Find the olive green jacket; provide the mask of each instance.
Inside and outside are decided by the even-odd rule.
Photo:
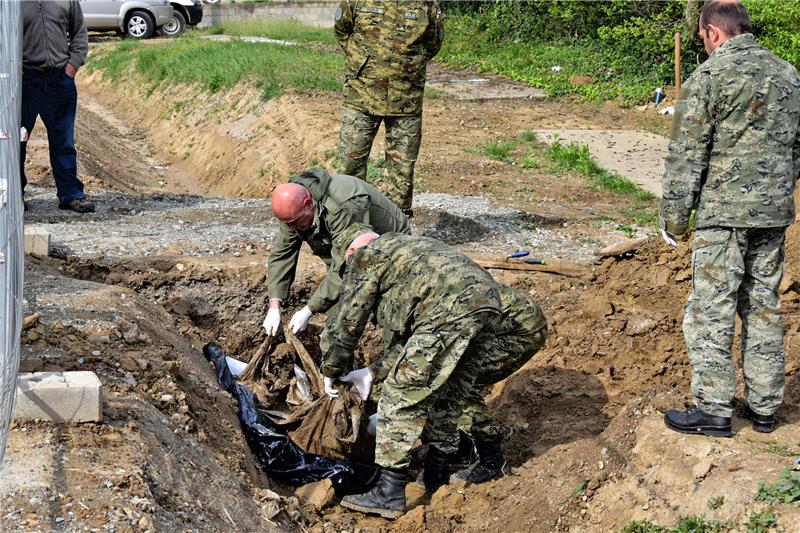
[[[410,233],[410,226],[407,218],[397,206],[371,185],[355,177],[338,174],[331,174],[320,168],[314,168],[290,179],[290,182],[302,185],[308,190],[315,204],[315,220],[310,229],[301,232],[289,229],[285,224],[280,223],[279,234],[273,242],[268,264],[268,297],[284,300],[288,297],[290,286],[294,279],[301,245],[306,241],[313,253],[325,262],[328,273],[308,302],[308,306],[312,312],[325,312],[338,301],[341,282],[339,273],[343,260],[342,253],[332,248],[332,241],[352,223],[358,222],[370,225],[379,234],[390,232]]]
[[[443,20],[440,8],[436,1],[402,1],[344,0],[337,9],[334,29],[337,39],[345,54],[345,78],[343,90],[345,105],[378,116],[407,116],[421,113],[427,64],[440,50],[444,36]]]

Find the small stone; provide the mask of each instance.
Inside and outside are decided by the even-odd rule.
[[[598,466],[599,470],[603,470],[605,467],[605,463],[602,461],[598,461]]]
[[[174,401],[174,396],[170,394],[162,394],[160,398],[161,401],[165,403],[170,403]]]
[[[101,355],[101,352],[97,350],[95,350],[91,352],[92,355],[96,357]]]
[[[148,364],[147,360],[140,358],[136,358],[136,362],[141,370],[146,370],[148,366]]]
[[[331,504],[335,496],[335,492],[331,479],[324,479],[324,480],[304,485],[295,490],[294,494],[309,504],[312,505],[318,509],[322,509]]]
[[[705,478],[710,471],[713,465],[710,460],[704,459],[696,464],[692,469],[692,473],[695,478],[699,480]]]

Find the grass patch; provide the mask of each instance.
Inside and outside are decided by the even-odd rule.
[[[754,512],[749,515],[748,521],[745,525],[747,533],[767,533],[769,530],[777,525],[777,520],[772,509],[769,508],[759,513]]]
[[[242,21],[225,21],[208,33],[232,35],[237,36],[252,36],[300,42],[312,42],[337,45],[333,29],[324,29],[306,25],[294,20],[261,20],[254,19]]]
[[[536,134],[534,131],[530,130],[524,130],[520,135],[520,139],[525,142],[533,142],[537,140]]]
[[[366,179],[367,182],[373,185],[382,177],[385,166],[386,161],[384,156],[378,157],[380,158],[373,159],[369,161]]]
[[[796,452],[788,447],[788,445],[779,443],[767,443],[764,448],[766,452],[771,454],[776,455],[783,457],[792,457],[796,455]]]
[[[800,473],[793,473],[787,467],[781,475],[779,481],[773,484],[768,485],[762,482],[756,497],[757,500],[764,501],[770,504],[776,504],[780,503],[787,504],[795,504],[800,502]]]
[[[622,533],[661,533],[666,531],[665,528],[646,519],[636,520],[629,522],[622,531]]]
[[[516,142],[509,140],[505,141],[491,141],[484,144],[481,148],[483,153],[489,157],[496,160],[508,163],[514,162],[510,155],[516,149]]]
[[[629,102],[643,102],[651,99],[653,89],[659,82],[658,71],[643,71],[635,61],[626,61],[604,43],[596,39],[587,38],[555,40],[540,39],[528,41],[515,39],[496,39],[486,31],[484,22],[472,15],[447,15],[447,34],[443,47],[436,60],[455,68],[467,68],[480,72],[494,72],[545,90],[549,96],[577,95],[586,100],[607,100],[619,98]],[[576,76],[582,77],[585,81],[573,84]]]
[[[575,144],[563,145],[557,137],[546,149],[545,154],[560,168],[566,170],[573,170],[588,178],[591,187],[604,190],[640,201],[650,201],[655,200],[655,196],[651,193],[642,189],[628,179],[600,167],[590,154],[588,145],[581,145]]]
[[[150,85],[145,89],[150,93],[163,85],[195,84],[210,92],[229,88],[241,82],[250,82],[262,91],[262,98],[266,100],[279,96],[288,89],[333,91],[341,88],[340,77],[344,62],[340,55],[298,46],[286,46],[264,43],[247,43],[242,41],[212,42],[188,36],[147,45],[133,41],[125,41],[100,49],[89,57],[87,65],[90,71],[101,70],[110,80],[119,81],[134,78]]]

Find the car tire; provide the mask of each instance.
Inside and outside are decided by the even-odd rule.
[[[154,34],[155,28],[155,23],[152,16],[148,13],[140,10],[136,10],[129,14],[125,23],[125,36],[129,38],[138,40],[150,38]]]
[[[175,9],[172,20],[158,30],[159,35],[172,38],[183,34],[186,28],[186,21],[184,15]]]

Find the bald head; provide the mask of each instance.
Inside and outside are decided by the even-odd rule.
[[[347,260],[351,254],[360,248],[368,244],[379,237],[377,233],[370,231],[357,236],[348,247],[345,252],[344,258]]]
[[[273,191],[271,197],[273,214],[282,222],[288,225],[290,228],[302,230],[306,229],[313,223],[314,211],[314,202],[308,190],[301,185],[294,183],[285,183],[277,186]]]

